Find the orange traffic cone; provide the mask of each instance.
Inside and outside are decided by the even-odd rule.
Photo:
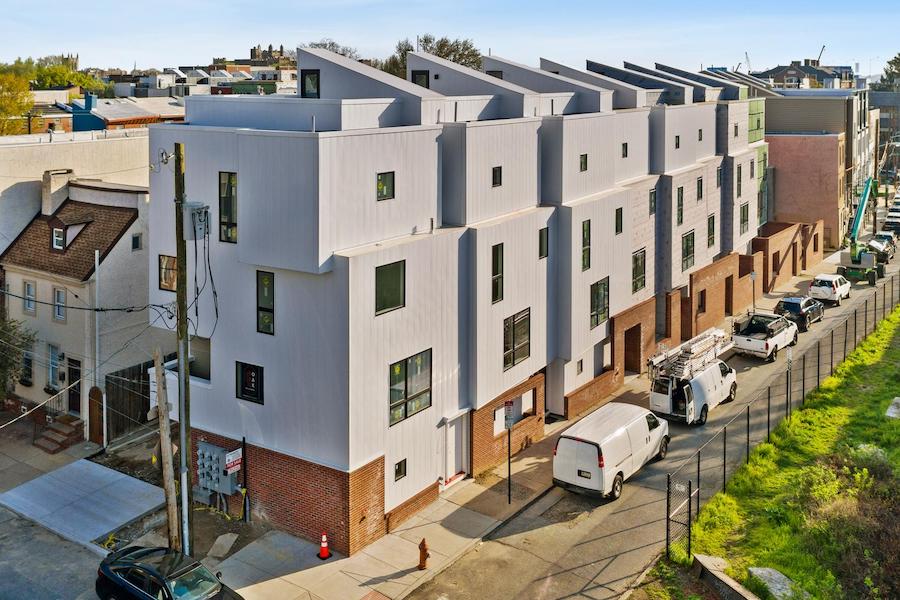
[[[329,549],[327,536],[325,532],[323,532],[321,537],[320,550],[317,557],[321,560],[327,559],[331,557],[331,554]]]

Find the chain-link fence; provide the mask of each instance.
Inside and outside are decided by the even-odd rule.
[[[728,480],[735,470],[748,461],[751,449],[761,442],[770,440],[772,432],[783,419],[790,417],[793,411],[802,407],[807,396],[863,341],[900,301],[899,279],[893,275],[874,286],[874,293],[868,292],[866,299],[842,320],[838,321],[799,357],[789,351],[785,370],[773,377],[766,386],[748,400],[732,418],[675,471],[667,476],[666,553],[669,558],[673,547],[684,549],[690,557],[691,541],[690,523],[699,512],[701,506],[717,492],[727,490]]]

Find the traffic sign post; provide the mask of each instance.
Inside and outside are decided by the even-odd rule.
[[[506,400],[504,404],[505,426],[507,431],[508,461],[508,504],[511,504],[511,434],[513,423],[513,412],[514,400]]]

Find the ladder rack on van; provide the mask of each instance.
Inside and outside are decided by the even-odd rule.
[[[733,341],[722,329],[712,328],[670,350],[662,352],[649,359],[648,363],[651,380],[661,377],[672,377],[680,379],[689,379],[712,363],[720,355],[733,347]]]

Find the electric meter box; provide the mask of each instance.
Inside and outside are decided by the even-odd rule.
[[[211,492],[231,495],[238,492],[237,473],[227,474],[225,468],[226,462],[225,457],[228,451],[224,448],[213,445],[201,440],[198,444],[197,456],[198,474],[198,487]]]
[[[198,240],[202,240],[209,233],[209,206],[198,202],[184,202],[183,207],[184,237],[187,241]]]

